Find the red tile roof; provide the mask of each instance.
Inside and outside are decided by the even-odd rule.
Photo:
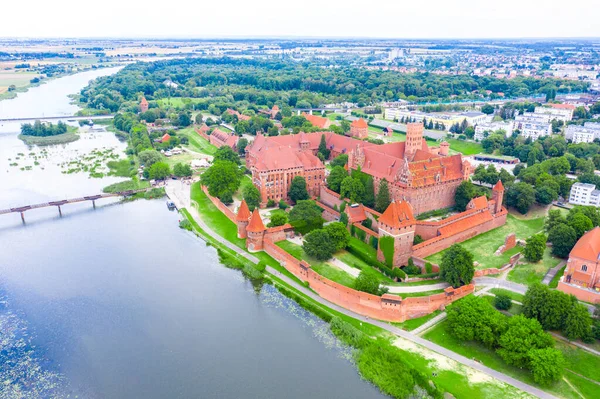
[[[474,206],[474,208],[479,210],[482,209],[487,209],[489,204],[486,196],[482,196],[474,198],[470,201]]]
[[[581,258],[595,263],[600,261],[600,227],[596,227],[583,235],[575,245],[571,251],[569,256]]]
[[[497,180],[499,181],[494,185],[493,190],[496,191],[504,191],[504,187],[501,180]]]
[[[259,213],[258,208],[255,208],[252,214],[249,225],[248,225],[246,230],[250,232],[262,232],[266,230]]]
[[[493,216],[489,212],[485,211],[483,212],[479,212],[467,217],[452,223],[440,228],[439,231],[440,235],[445,236],[449,236],[454,235],[479,225],[493,220]]]
[[[320,128],[324,128],[328,127],[330,123],[329,119],[315,115],[311,115],[303,112],[302,116],[304,116],[309,122],[315,126]]]
[[[359,204],[358,206],[352,206],[350,205],[346,207],[346,210],[348,214],[348,220],[350,223],[361,222],[367,219],[364,209],[363,205]]]
[[[249,208],[245,200],[242,200],[236,216],[236,220],[239,221],[248,221],[248,220],[251,215]]]
[[[145,97],[142,97],[141,101],[140,102],[141,105],[148,105],[148,103]]]
[[[163,141],[163,143],[170,140],[171,136],[167,133],[166,133],[162,136],[161,141],[162,143]]]
[[[368,128],[368,124],[367,123],[363,118],[359,118],[359,119],[353,121],[351,124],[352,127],[363,128]]]
[[[410,204],[405,201],[401,201],[397,202],[393,201],[379,219],[379,222],[394,228],[398,228],[407,222],[410,223],[415,221]]]
[[[547,104],[551,107],[557,109],[563,109],[574,110],[576,109],[575,105],[569,104]]]

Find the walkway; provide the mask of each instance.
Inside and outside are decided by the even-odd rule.
[[[506,289],[510,291],[516,292],[524,295],[527,290],[527,286],[505,280],[489,277],[477,277],[473,279],[476,285],[480,285],[491,286],[491,288],[501,288]]]
[[[561,261],[558,265],[553,268],[549,269],[542,281],[542,284],[546,285],[550,285],[549,284],[556,275],[558,272],[566,263],[565,261]]]
[[[438,283],[426,285],[406,286],[395,286],[391,285],[387,286],[389,290],[388,292],[393,294],[400,293],[411,293],[424,292],[436,290],[444,289],[450,286],[448,283],[442,282],[444,283]]]

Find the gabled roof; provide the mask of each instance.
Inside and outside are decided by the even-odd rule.
[[[249,208],[245,200],[242,200],[236,216],[236,220],[239,221],[246,221],[246,223],[251,215]]]
[[[246,230],[250,232],[262,232],[266,230],[258,210],[258,208],[255,208],[252,214],[249,225],[248,225]]]
[[[401,201],[397,202],[393,201],[379,219],[379,222],[394,228],[398,228],[402,226],[405,222],[411,222],[415,220],[412,211],[411,207],[409,203],[405,201]]]
[[[480,196],[475,198],[474,198],[469,202],[472,203],[474,205],[475,209],[487,209],[488,207],[488,201],[486,197],[487,196]]]
[[[329,119],[315,115],[308,114],[303,112],[302,116],[303,116],[312,124],[320,128],[326,128],[329,124],[330,123]]]
[[[346,207],[346,210],[348,214],[348,220],[350,223],[361,222],[367,219],[364,209],[363,205],[359,204],[358,206],[354,206],[350,205]]]
[[[501,180],[497,180],[499,181],[494,185],[493,190],[496,191],[504,191],[504,187]]]
[[[600,227],[596,227],[589,231],[582,236],[572,249],[570,253],[570,257],[576,257],[584,259],[589,261],[595,263],[600,261]]]
[[[363,118],[359,118],[359,119],[353,121],[351,124],[352,127],[363,128],[368,128],[368,124],[367,123]]]
[[[162,136],[161,141],[161,142],[165,142],[170,140],[171,136],[167,133],[166,133]]]
[[[145,97],[142,97],[141,102],[140,100],[140,104],[145,105],[149,104],[148,103]]]

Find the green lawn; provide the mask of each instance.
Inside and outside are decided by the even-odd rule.
[[[419,327],[424,324],[438,315],[443,311],[437,310],[434,312],[422,317],[407,320],[401,323],[391,323],[407,331],[411,331]]]
[[[544,221],[543,217],[532,219],[519,219],[509,214],[507,218],[506,224],[502,226],[461,243],[461,245],[472,253],[475,261],[479,262],[478,269],[499,268],[508,262],[511,256],[520,251],[521,247],[518,246],[510,250],[499,256],[495,255],[496,250],[503,244],[507,235],[513,232],[517,233],[517,238],[524,239],[542,230]],[[425,258],[431,262],[440,264],[445,250]]]
[[[437,289],[439,290],[434,290],[422,292],[406,293],[395,294],[402,298],[415,297],[421,297],[433,295],[443,293],[445,289]]]
[[[450,149],[461,153],[465,155],[471,155],[478,154],[483,152],[483,148],[480,143],[466,141],[455,139],[445,139],[450,145]]]
[[[207,140],[202,137],[195,131],[193,127],[190,127],[177,131],[177,135],[187,137],[189,141],[188,148],[196,152],[202,153],[208,155],[214,155],[217,149],[214,145],[210,144]]]
[[[560,263],[561,259],[551,256],[551,248],[546,248],[544,254],[543,258],[540,262],[534,263],[527,262],[524,258],[508,273],[508,280],[525,285],[530,285],[536,283],[540,283],[549,269],[554,267]]]
[[[494,288],[489,291],[489,292],[494,294],[497,295],[502,294],[507,296],[512,300],[523,303],[524,295],[511,291],[499,288]]]
[[[445,320],[435,326],[430,330],[424,334],[424,338],[429,340],[466,357],[476,359],[486,366],[501,372],[526,383],[532,385],[563,398],[582,399],[566,382],[561,380],[549,387],[543,387],[534,382],[531,372],[508,365],[496,354],[494,350],[489,349],[478,343],[474,342],[462,342],[449,333],[447,320]],[[593,367],[597,365],[598,359],[594,359],[588,366],[586,363],[580,363],[580,368],[573,370],[589,378],[595,379],[600,369]],[[587,384],[581,385],[579,379],[572,378],[573,374],[565,372],[565,377],[580,391],[585,391],[590,388]],[[562,350],[570,365],[577,358],[581,359],[584,355],[565,352],[560,342],[557,342],[556,348]],[[590,399],[595,396],[589,396]]]
[[[566,265],[562,267],[553,278],[549,284],[549,287],[552,288],[557,288],[560,278],[562,277],[566,268]]]

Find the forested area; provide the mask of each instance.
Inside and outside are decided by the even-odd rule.
[[[138,101],[140,95],[144,95],[150,100],[171,97],[187,97],[205,99],[195,104],[204,110],[212,103],[221,101],[230,103],[244,101],[257,105],[271,106],[276,103],[292,107],[305,108],[318,106],[322,104],[346,101],[366,105],[385,100],[406,99],[410,101],[444,101],[480,98],[486,90],[509,97],[517,97],[535,94],[545,94],[550,91],[561,93],[586,91],[589,83],[545,78],[518,77],[510,80],[465,75],[445,76],[426,73],[401,74],[395,71],[373,70],[350,66],[328,67],[304,63],[295,63],[278,60],[237,59],[224,57],[183,59],[132,64],[114,75],[100,78],[81,91],[81,101],[95,109],[107,109],[115,113],[125,101]]]
[[[26,123],[21,125],[21,134],[27,136],[43,137],[54,136],[66,133],[68,129],[66,123],[59,121],[56,125],[49,123],[43,123],[37,119],[33,124]]]

